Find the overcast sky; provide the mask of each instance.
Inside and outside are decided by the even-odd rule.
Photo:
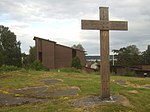
[[[17,40],[21,41],[21,46],[22,52],[28,53],[29,46],[34,46],[34,42],[33,37],[36,36],[41,38],[48,39],[67,46],[71,46],[75,44],[81,43],[89,55],[90,54],[99,54],[99,42],[100,44],[99,35],[99,31],[94,30],[81,30],[81,19],[98,20],[99,18],[99,7],[104,6],[109,7],[109,20],[124,20],[128,21],[129,27],[129,31],[110,31],[110,53],[112,49],[117,49],[131,45],[136,45],[142,51],[147,49],[147,45],[150,44],[150,4],[150,0],[121,0],[123,1],[117,0],[0,0],[0,25],[3,25],[9,27],[11,31],[17,35]]]

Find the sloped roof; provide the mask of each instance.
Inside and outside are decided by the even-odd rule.
[[[77,49],[63,45],[59,44],[57,44],[57,42],[49,40],[50,39],[45,39],[34,36],[33,40],[39,39],[42,40],[51,42],[56,44],[57,45],[68,48],[82,52],[87,52],[79,49]]]

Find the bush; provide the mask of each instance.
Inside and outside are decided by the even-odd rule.
[[[81,63],[79,58],[78,57],[74,57],[72,61],[72,67],[79,69],[81,69]]]
[[[15,66],[11,65],[7,66],[9,65],[3,65],[0,67],[0,71],[14,71],[19,70],[19,68]]]
[[[30,65],[30,69],[37,70],[37,71],[44,70],[46,71],[49,70],[48,68],[43,65],[40,61],[37,60],[35,61]]]
[[[127,76],[132,76],[130,77],[135,76],[135,72],[130,70],[129,68],[126,68],[125,73],[124,75]]]

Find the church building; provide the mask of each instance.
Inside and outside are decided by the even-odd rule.
[[[72,63],[72,59],[77,56],[80,59],[82,67],[83,65],[84,67],[86,62],[85,55],[85,51],[80,50],[69,47],[62,45],[56,43],[56,42],[44,39],[38,37],[34,37],[36,50],[36,56],[37,60],[40,60],[44,66],[45,66],[50,69],[67,68],[71,67]]]

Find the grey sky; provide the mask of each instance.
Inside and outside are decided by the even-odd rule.
[[[12,31],[17,35],[17,39],[21,41],[22,45],[21,44],[22,52],[28,52],[30,46],[34,45],[33,37],[36,36],[54,41],[60,44],[71,46],[75,44],[81,43],[89,55],[90,54],[99,54],[99,31],[81,30],[81,19],[91,19],[95,20],[99,19],[99,6],[105,6],[109,7],[110,13],[110,20],[125,20],[129,21],[129,31],[110,31],[110,51],[113,49],[118,49],[132,44],[136,45],[142,51],[146,49],[148,44],[150,44],[150,34],[149,30],[150,26],[150,10],[149,3],[150,5],[150,0],[125,0],[121,1],[117,0],[12,0],[0,0],[0,24],[9,27],[11,31]]]

